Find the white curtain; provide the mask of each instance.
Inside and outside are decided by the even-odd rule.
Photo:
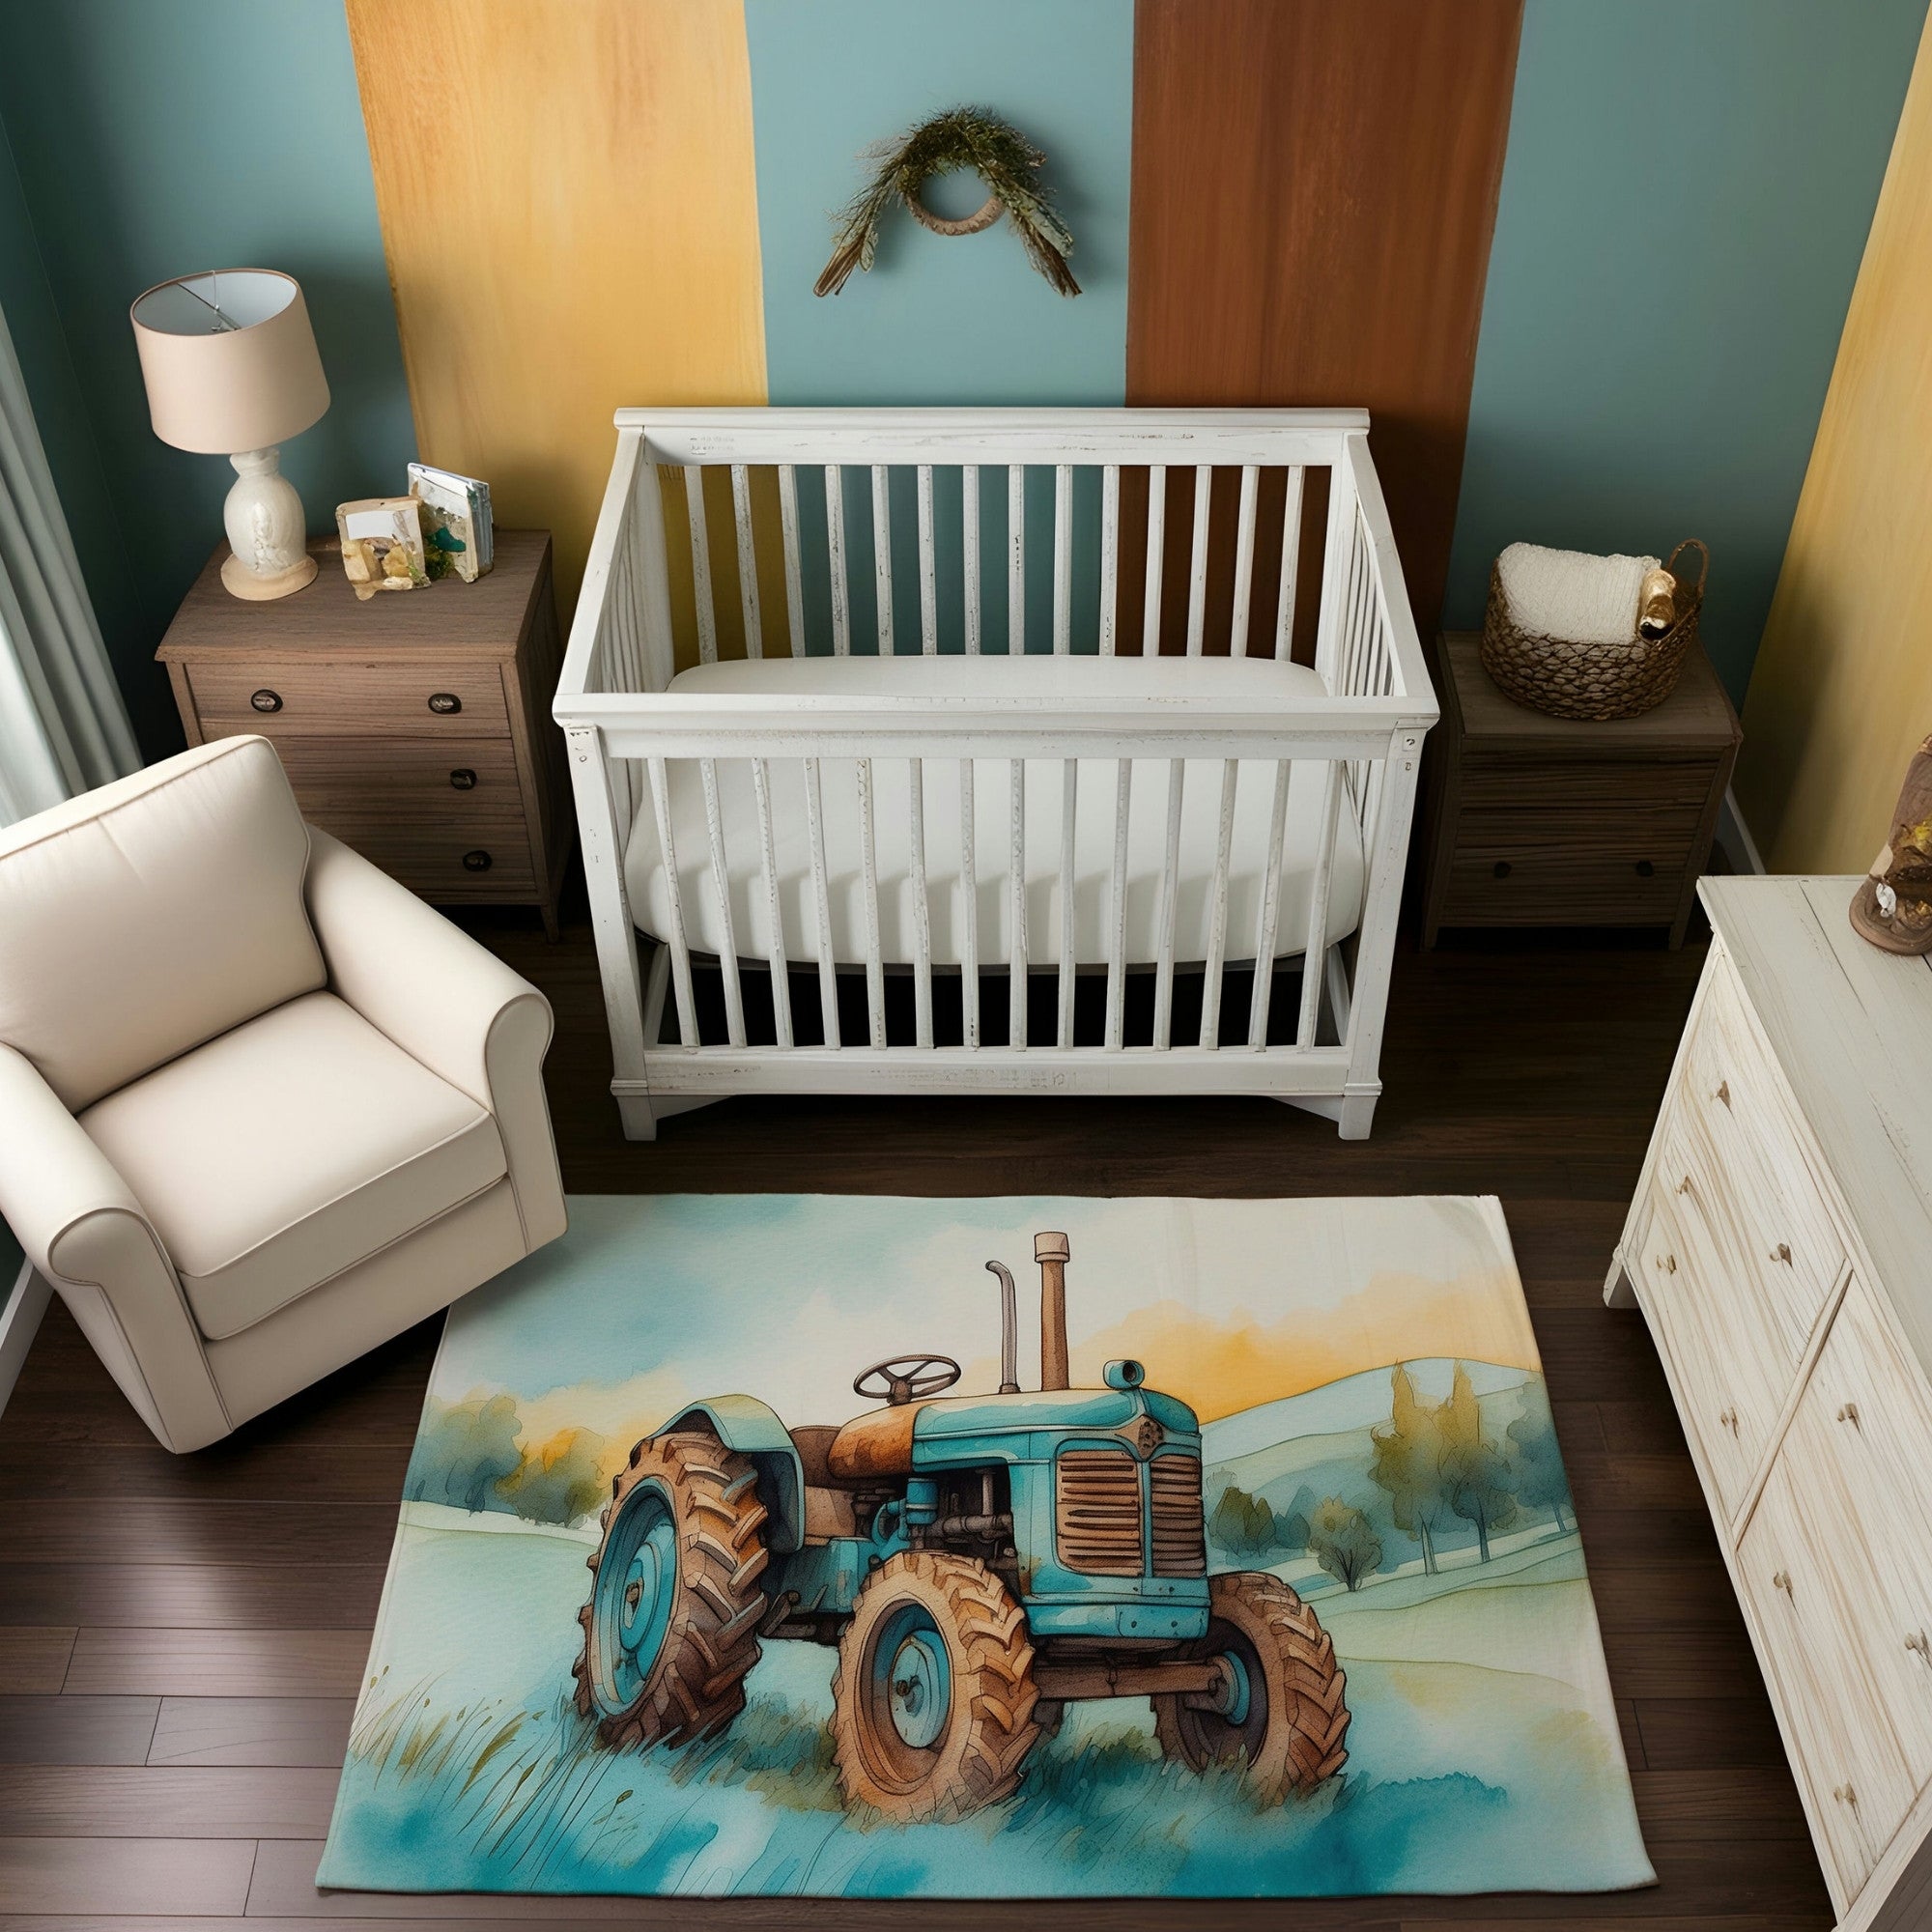
[[[0,827],[139,768],[142,761],[105,651],[4,317],[0,317]]]

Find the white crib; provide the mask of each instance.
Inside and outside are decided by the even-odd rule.
[[[554,711],[566,735],[625,1133],[650,1139],[660,1118],[737,1093],[998,1092],[1266,1094],[1333,1118],[1347,1139],[1369,1133],[1421,740],[1437,714],[1367,443],[1367,415],[1353,410],[626,410]]]

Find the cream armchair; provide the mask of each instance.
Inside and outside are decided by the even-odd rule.
[[[566,1217],[541,1078],[552,1012],[538,991],[360,856],[302,821],[273,749],[260,737],[213,742],[0,832],[0,1210],[160,1442],[179,1452],[200,1447],[466,1293],[563,1231]]]

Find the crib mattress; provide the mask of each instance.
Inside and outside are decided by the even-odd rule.
[[[1267,660],[904,657],[792,658],[715,664],[679,674],[672,692],[872,696],[894,692],[1091,699],[1099,693],[1199,694],[1207,677],[1234,701],[1321,696],[1323,688],[1314,670]],[[1078,763],[1074,848],[1074,956],[1081,965],[1106,964],[1111,945],[1117,765],[1108,758]],[[1158,959],[1171,761],[1136,760],[1131,784],[1124,892],[1126,963],[1149,966]],[[961,761],[932,758],[923,761],[923,847],[933,965],[957,966],[963,954]],[[861,965],[867,956],[858,764],[853,760],[821,761],[832,956],[837,965]],[[881,958],[892,965],[915,959],[909,761],[895,757],[871,761]],[[1221,760],[1184,761],[1175,946],[1177,962],[1202,962],[1208,955],[1222,780]],[[978,958],[985,967],[1010,956],[1010,803],[1008,760],[975,760],[973,819]],[[721,758],[717,770],[735,952],[744,959],[768,957],[770,933],[751,763]],[[1056,962],[1061,945],[1062,761],[1027,761],[1025,913],[1030,959]],[[1270,836],[1275,768],[1271,761],[1240,761],[1236,780],[1224,956],[1232,961],[1253,958]],[[781,917],[787,959],[815,963],[820,951],[802,764],[788,758],[769,762]],[[673,760],[667,769],[686,941],[695,952],[722,953],[727,941],[713,876],[701,777],[695,761]],[[1304,947],[1317,865],[1324,765],[1297,762],[1290,779],[1275,956],[1293,957]],[[646,790],[627,843],[626,879],[634,919],[647,935],[666,936],[671,910],[656,816]],[[1365,867],[1359,835],[1347,803],[1339,813],[1326,930],[1331,942],[1352,932],[1360,915]]]

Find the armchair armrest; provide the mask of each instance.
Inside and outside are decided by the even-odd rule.
[[[91,1139],[31,1063],[13,1047],[0,1044],[0,1215],[12,1225],[34,1266],[59,1291],[121,1384],[164,1442],[178,1450],[192,1449],[226,1434],[232,1427],[206,1363],[199,1335],[171,1262],[147,1214],[108,1158]]]
[[[528,1249],[561,1235],[566,1219],[541,1069],[553,1030],[552,1009],[540,991],[389,876],[322,830],[310,828],[311,853],[305,889],[308,912],[327,963],[331,990],[398,1045],[490,1112],[497,1123]]]

